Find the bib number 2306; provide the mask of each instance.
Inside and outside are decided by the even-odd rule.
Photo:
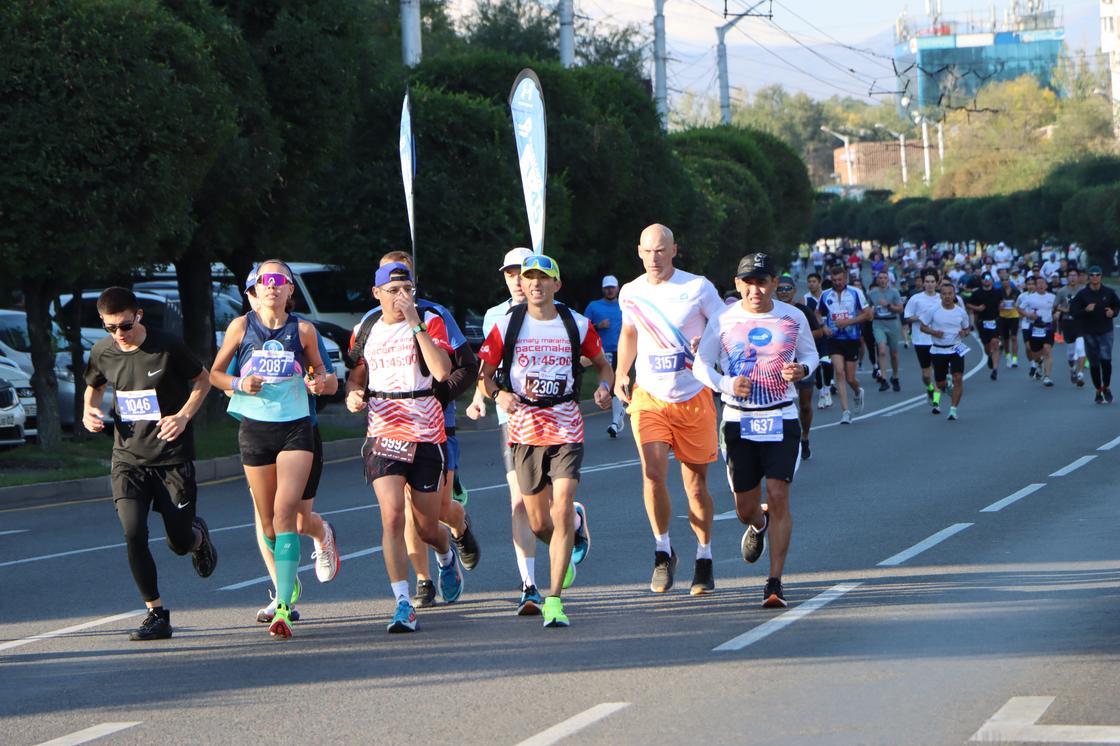
[[[673,373],[681,371],[685,368],[685,356],[683,352],[660,355],[649,355],[648,359],[651,371],[657,373]]]
[[[116,391],[118,409],[121,419],[126,422],[139,421],[157,421],[161,419],[161,413],[155,389],[132,391]]]
[[[564,392],[567,383],[565,379],[555,379],[534,377],[530,376],[525,379],[525,387],[527,396],[532,399],[553,398],[560,397]]]
[[[760,412],[742,412],[740,419],[740,435],[742,439],[758,442],[780,442],[784,437],[782,413],[778,410]]]

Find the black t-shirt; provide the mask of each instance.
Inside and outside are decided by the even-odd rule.
[[[977,306],[984,305],[984,310],[975,312],[980,320],[993,320],[998,319],[1000,303],[1003,298],[1003,291],[993,288],[986,290],[982,288],[975,290],[967,301],[969,305]]]
[[[1099,289],[1094,291],[1091,287],[1086,286],[1079,291],[1070,302],[1070,311],[1073,316],[1082,322],[1083,333],[1097,335],[1106,334],[1112,331],[1116,318],[1120,313],[1120,298],[1112,288],[1102,284]],[[1105,313],[1106,308],[1111,308],[1113,312],[1113,318],[1108,318]],[[1094,305],[1093,311],[1086,310],[1087,305]]]
[[[194,459],[193,430],[192,423],[188,423],[184,432],[175,441],[164,441],[157,438],[159,416],[169,416],[179,411],[186,402],[192,390],[192,380],[202,372],[203,366],[180,338],[152,328],[146,328],[146,338],[136,350],[122,351],[111,336],[101,339],[92,348],[84,378],[90,386],[99,387],[109,383],[114,389],[114,409],[115,437],[113,458],[133,465],[160,466],[180,464]],[[139,392],[155,391],[154,399]]]

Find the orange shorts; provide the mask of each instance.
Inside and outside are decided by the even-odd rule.
[[[693,464],[707,464],[717,460],[718,448],[717,416],[713,393],[706,388],[690,400],[676,403],[665,402],[649,394],[640,388],[634,387],[628,410],[635,439],[639,447],[643,444],[657,442],[667,443],[672,449],[678,461]]]

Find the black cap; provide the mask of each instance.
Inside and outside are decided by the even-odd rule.
[[[769,279],[777,276],[777,272],[769,255],[765,253],[755,253],[744,256],[738,264],[736,278],[741,279],[755,278],[760,279]]]

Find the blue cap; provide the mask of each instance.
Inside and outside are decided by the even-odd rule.
[[[374,283],[375,287],[380,287],[393,281],[413,281],[412,275],[408,267],[404,263],[398,262],[392,262],[379,267],[375,275],[375,279]]]
[[[245,290],[246,292],[257,284],[259,269],[259,265],[254,265],[246,279],[245,286]]]

